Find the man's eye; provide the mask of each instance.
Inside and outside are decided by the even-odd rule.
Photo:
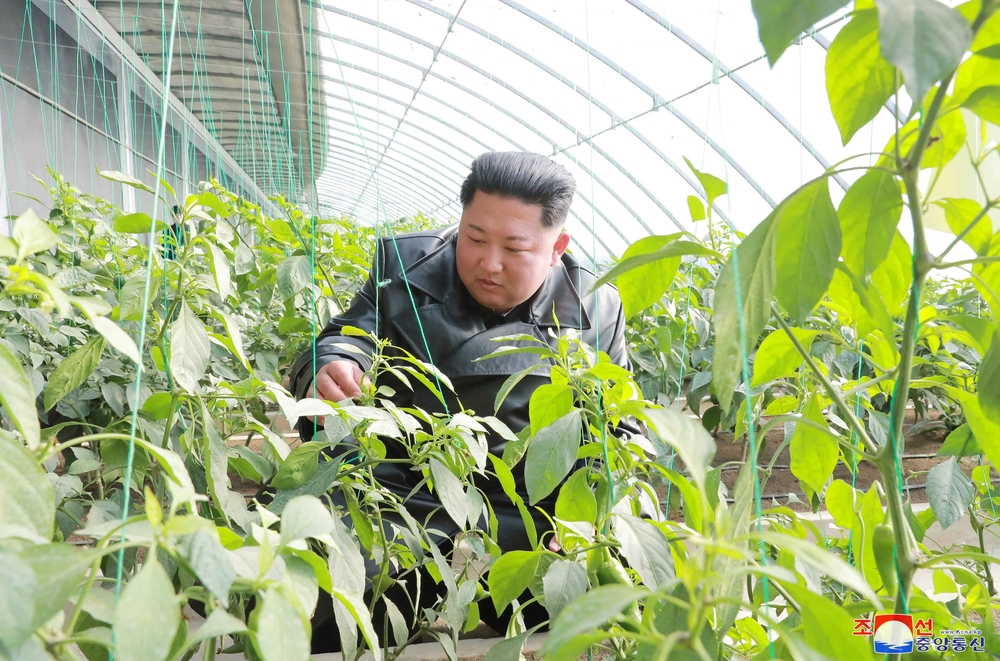
[[[525,252],[523,249],[507,248],[507,250],[511,253],[517,254]]]

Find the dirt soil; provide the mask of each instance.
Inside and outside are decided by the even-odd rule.
[[[925,488],[926,474],[930,469],[949,458],[936,456],[948,432],[941,426],[925,426],[915,434],[908,433],[915,423],[914,410],[907,410],[904,422],[905,445],[901,464],[904,483],[912,503],[927,503],[927,497]],[[789,468],[789,452],[787,444],[776,458],[773,472],[769,477],[761,470],[763,506],[786,505],[797,511],[806,511],[810,509],[806,504],[796,502],[789,494],[804,501],[801,485]],[[745,438],[734,444],[731,432],[714,434],[718,448],[711,466],[718,466],[731,462],[735,463],[723,469],[722,480],[731,495],[739,469],[743,462]],[[759,465],[763,470],[769,464],[784,438],[784,429],[778,428],[768,433],[764,444],[759,453]],[[866,462],[860,462],[854,484],[857,488],[865,492],[879,476],[874,466]],[[841,461],[834,470],[834,478],[851,483],[852,476],[850,468]],[[979,464],[978,458],[967,458],[960,459],[960,466],[967,475]],[[932,411],[931,420],[936,420],[940,414]],[[660,490],[661,499],[665,496],[666,488]],[[997,475],[995,470],[990,473],[995,479]],[[671,518],[681,516],[672,512]]]

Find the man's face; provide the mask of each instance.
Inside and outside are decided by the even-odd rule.
[[[457,270],[465,287],[479,303],[500,313],[504,313],[531,297],[544,282],[550,267],[556,264],[568,246],[570,236],[559,227],[545,227],[541,220],[543,211],[540,206],[526,204],[517,200],[476,192],[470,204],[464,208],[457,238]]]

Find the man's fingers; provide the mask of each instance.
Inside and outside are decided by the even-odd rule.
[[[361,377],[360,371],[356,366],[351,363],[336,363],[337,367],[334,371],[334,377],[338,386],[347,398],[360,397],[362,393],[359,384]]]
[[[316,377],[316,389],[321,398],[330,401],[338,402],[348,398],[348,397],[331,376],[325,371],[320,371]]]

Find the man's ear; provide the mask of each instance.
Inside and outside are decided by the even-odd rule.
[[[571,236],[564,229],[557,238],[553,247],[552,257],[550,266],[554,266],[565,252],[568,248]]]

